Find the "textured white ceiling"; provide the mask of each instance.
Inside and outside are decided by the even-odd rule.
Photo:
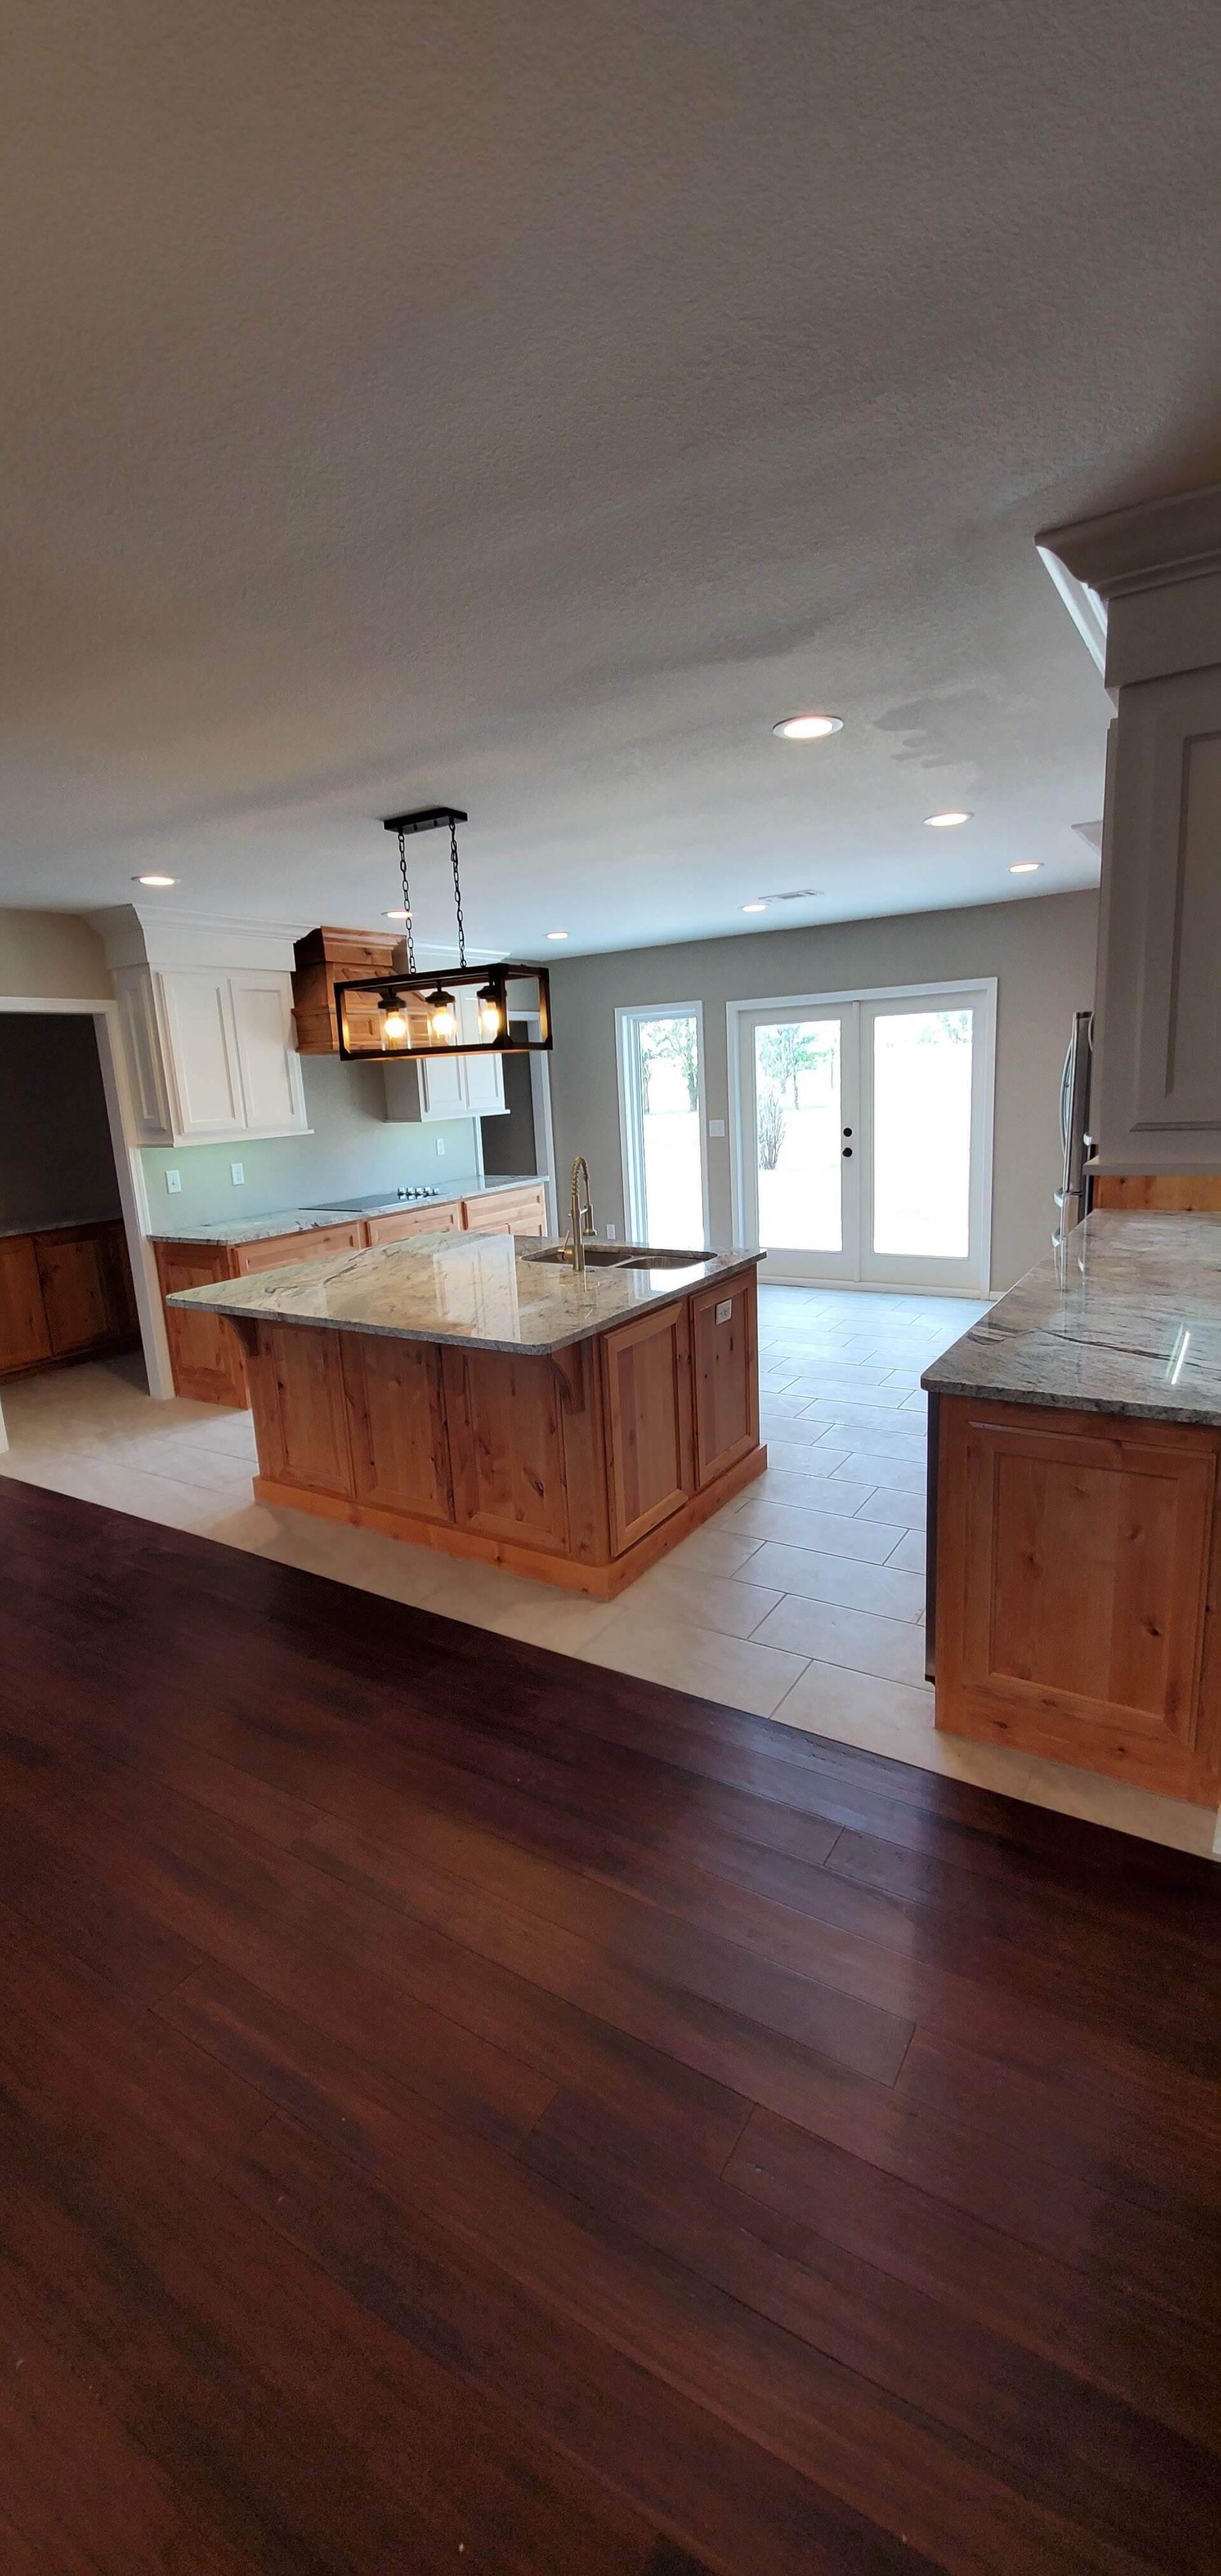
[[[577,949],[741,928],[740,903],[799,885],[823,890],[790,921],[1000,898],[1091,882],[1097,863],[1071,826],[1098,814],[1107,700],[1030,543],[1037,526],[1217,475],[1221,19],[1212,0],[1115,0],[1092,10],[1036,0],[614,0],[480,0],[418,8],[397,0],[220,0],[168,10],[155,0],[11,0],[0,152],[4,578],[0,902],[73,907],[128,900],[135,870],[167,868],[185,909],[281,919],[374,919],[395,897],[380,812],[445,799],[470,807],[467,919],[481,946],[529,951],[555,925]],[[773,719],[810,704],[843,714],[843,735],[804,750],[772,740]],[[422,935],[447,928],[443,846],[416,858]],[[953,803],[975,809],[967,830],[929,834],[922,815]]]

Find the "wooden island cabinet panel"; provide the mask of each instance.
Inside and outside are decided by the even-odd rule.
[[[602,1343],[606,1417],[606,1437],[612,1550],[617,1556],[686,1503],[693,1489],[689,1325],[687,1300],[649,1313],[607,1333]]]
[[[1005,1743],[1186,1800],[1215,1804],[1221,1788],[1221,1659],[1218,1635],[1218,1433],[1196,1426],[945,1397],[940,1406],[936,1656],[937,1726],[978,1740]]]
[[[569,1531],[566,1461],[562,1412],[564,1380],[551,1358],[447,1347],[440,1351],[456,1526],[487,1539],[567,1555]]]
[[[719,1397],[710,1418],[726,1436],[722,1466],[709,1446],[703,1486],[696,1491],[693,1421],[691,1297],[685,1295],[552,1353],[524,1352],[243,1318],[233,1328],[243,1344],[260,1459],[255,1493],[266,1502],[309,1510],[610,1599],[763,1470],[767,1452],[756,1443],[743,1451],[740,1422],[757,1420],[757,1396]],[[733,1336],[737,1365],[754,1366],[753,1324],[747,1329],[741,1300],[754,1275],[735,1273],[721,1286],[742,1321]]]
[[[434,1345],[388,1337],[348,1335],[341,1337],[341,1359],[349,1427],[354,1500],[382,1511],[448,1524],[454,1515],[440,1353]]]
[[[759,1428],[757,1353],[757,1287],[753,1272],[729,1283],[717,1283],[691,1297],[691,1323],[696,1485],[701,1488],[758,1445]]]

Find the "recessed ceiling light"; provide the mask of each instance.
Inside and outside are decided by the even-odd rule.
[[[546,934],[549,941],[566,941],[569,935],[566,930],[553,930]]]
[[[766,901],[759,900],[744,904],[740,909],[745,913],[756,914],[764,912],[767,908]]]
[[[154,888],[167,888],[172,886],[178,881],[169,875],[155,873],[138,875],[134,881],[144,886]]]
[[[1026,862],[1012,863],[1010,867],[1010,873],[1024,873],[1037,872],[1043,863],[1031,861]]]
[[[405,921],[411,917],[405,909],[400,909],[386,911],[383,917],[390,920]]]
[[[926,825],[935,828],[950,828],[960,826],[972,819],[971,813],[965,810],[952,809],[933,814],[924,818]]]
[[[786,718],[773,725],[773,733],[787,740],[806,740],[824,738],[843,730],[843,720],[837,716],[820,713],[805,713]]]

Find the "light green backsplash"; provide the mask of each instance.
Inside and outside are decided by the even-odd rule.
[[[141,1154],[154,1229],[160,1221],[179,1227],[271,1214],[281,1209],[423,1182],[447,1188],[473,1177],[478,1170],[475,1125],[470,1119],[420,1125],[385,1120],[384,1084],[380,1066],[344,1064],[338,1058],[308,1057],[301,1060],[311,1135],[290,1139],[145,1149]],[[167,1193],[165,1174],[171,1168],[181,1173],[181,1194]],[[245,1184],[234,1187],[229,1166],[236,1160],[244,1166]],[[444,1156],[437,1155],[438,1138],[445,1144]]]

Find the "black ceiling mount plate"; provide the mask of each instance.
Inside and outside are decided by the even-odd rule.
[[[407,834],[464,823],[469,819],[467,813],[461,809],[437,807],[417,810],[385,818],[382,826],[388,831]]]

